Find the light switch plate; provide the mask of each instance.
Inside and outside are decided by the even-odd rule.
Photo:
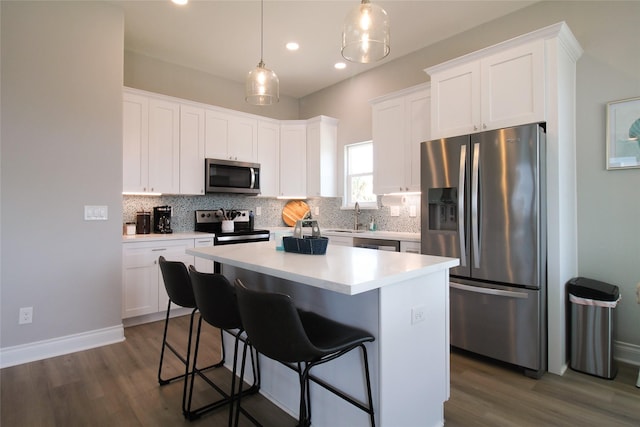
[[[103,205],[84,205],[84,220],[108,220],[108,207]]]
[[[412,217],[416,217],[417,215],[417,207],[414,205],[410,205],[409,210],[409,216]]]
[[[400,210],[399,206],[391,206],[390,209],[390,216],[393,217],[397,217],[399,216],[399,212]]]

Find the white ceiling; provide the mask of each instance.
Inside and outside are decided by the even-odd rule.
[[[340,53],[341,34],[343,21],[349,10],[359,5],[359,0],[264,0],[264,60],[266,67],[275,71],[280,79],[280,94],[298,98],[317,91],[362,72],[401,57],[429,45],[527,6],[536,1],[514,0],[485,1],[481,0],[461,1],[400,0],[372,1],[385,9],[389,15],[391,31],[391,54],[382,61],[371,64],[355,64],[343,60]],[[260,59],[260,2],[256,0],[190,0],[186,6],[177,6],[169,0],[115,1],[124,7],[125,21],[125,49],[206,72],[230,80],[243,83],[248,72],[256,66]],[[294,40],[301,45],[297,52],[288,52],[284,44]],[[339,61],[347,62],[347,69],[337,70],[332,66]]]

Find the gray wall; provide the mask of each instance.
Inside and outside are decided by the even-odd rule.
[[[605,171],[605,108],[607,102],[640,96],[640,56],[638,52],[639,39],[637,21],[640,16],[640,2],[588,2],[582,1],[554,2],[539,3],[404,57],[300,100],[300,119],[322,114],[339,118],[338,142],[340,148],[345,144],[371,138],[371,116],[368,101],[380,95],[427,81],[430,77],[421,71],[428,67],[557,22],[565,20],[585,51],[577,64],[577,104],[576,115],[577,137],[578,261],[580,275],[616,284],[621,288],[623,300],[616,310],[617,339],[624,343],[640,346],[640,307],[636,303],[636,286],[640,281],[640,169]],[[635,348],[636,356],[640,353],[640,347]],[[337,165],[344,164],[340,158]]]
[[[1,84],[2,140],[1,175],[1,348],[121,325],[121,318],[122,124],[123,15],[119,8],[106,3],[88,2],[71,2],[64,4],[2,1],[1,41],[2,67]],[[83,221],[84,205],[108,205],[108,221]],[[19,307],[33,307],[33,324],[18,325]]]

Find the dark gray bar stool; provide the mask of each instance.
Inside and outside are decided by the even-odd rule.
[[[239,342],[245,341],[244,328],[239,314],[235,290],[233,286],[223,274],[198,272],[194,267],[190,265],[189,272],[196,304],[200,313],[191,376],[191,382],[188,395],[186,416],[190,419],[195,419],[204,413],[229,404],[229,426],[232,422],[233,400],[238,396],[234,393],[236,386],[236,370]],[[197,367],[197,362],[200,340],[200,332],[203,320],[214,327],[229,334],[234,337],[234,347],[231,384],[231,389],[228,393],[220,387]],[[196,375],[216,390],[222,398],[196,409],[191,409],[194,384]],[[246,395],[258,392],[260,375],[257,360],[252,349],[251,354],[254,383],[243,393]],[[221,366],[225,359],[224,347],[221,336],[222,359]],[[240,391],[242,392],[242,381],[240,381]]]
[[[236,279],[235,284],[240,314],[246,331],[249,343],[260,353],[289,367],[298,373],[300,382],[300,395],[299,426],[311,426],[311,408],[309,382],[311,380],[369,414],[371,426],[375,426],[367,352],[364,343],[375,341],[374,337],[366,331],[337,322],[314,313],[298,310],[289,295],[247,289],[240,279]],[[331,385],[310,375],[310,369],[316,366],[333,360],[359,347],[363,356],[368,401],[367,405],[362,404]],[[235,425],[238,425],[241,399],[238,397],[235,416]],[[240,378],[243,378],[246,354],[243,354],[243,358]],[[248,417],[257,425],[256,419]]]

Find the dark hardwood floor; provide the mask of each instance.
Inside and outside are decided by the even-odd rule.
[[[1,427],[69,426],[226,426],[228,413],[225,407],[193,421],[186,421],[181,414],[182,381],[160,387],[157,382],[157,367],[163,322],[126,328],[126,342],[3,369],[0,373],[1,392],[0,423]],[[451,358],[451,398],[445,405],[446,427],[501,426],[640,426],[640,389],[636,388],[637,367],[620,365],[616,380],[605,380],[569,370],[563,377],[546,373],[540,381],[527,378],[519,372],[503,365],[485,361],[454,351]],[[266,426],[283,427],[294,426],[296,421],[260,395],[254,395],[244,401],[244,406]],[[213,363],[219,350],[218,332],[206,326],[202,351],[203,363]],[[186,330],[188,317],[180,317],[170,331],[170,340],[178,345],[186,344],[186,338],[180,328]],[[200,380],[196,386],[197,405],[213,400],[219,396]],[[216,370],[212,375],[223,384],[228,384],[231,375],[225,370]],[[179,372],[179,365],[171,355],[166,357],[173,372]],[[247,419],[241,419],[241,425],[252,425]]]

